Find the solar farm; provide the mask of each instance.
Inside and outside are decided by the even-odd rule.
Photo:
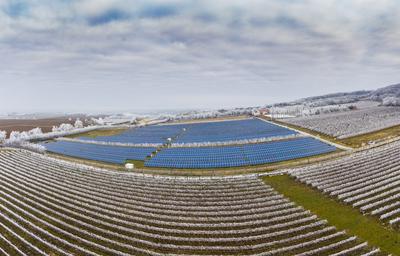
[[[341,139],[328,140],[318,136],[318,130],[308,126],[314,133],[303,132],[292,123],[247,116],[227,119],[135,125],[115,130],[92,130],[72,136],[41,140],[33,144],[46,147],[44,152],[12,147],[0,148],[0,255],[10,256],[51,255],[127,255],[245,255],[249,256],[270,255],[376,256],[400,255],[400,139],[390,137],[382,142],[354,148],[338,143]],[[357,118],[349,118],[341,122],[360,122]]]
[[[144,161],[144,167],[163,168],[193,169],[224,168],[267,164],[324,154],[335,151],[335,147],[320,141],[314,138],[302,135],[295,131],[260,119],[251,118],[242,120],[181,124],[170,124],[156,125],[130,129],[120,134],[111,136],[99,136],[94,138],[80,137],[75,140],[60,140],[43,144],[49,152],[85,159],[115,164],[123,164],[127,161],[132,160]]]
[[[371,1],[361,0],[338,1],[298,0],[277,1],[117,0],[0,0],[0,256],[400,256],[400,0]]]
[[[400,185],[399,159],[400,143],[393,139],[382,145],[350,150],[338,150],[339,145],[279,124],[257,118],[244,118],[236,120],[161,124],[130,128],[111,135],[97,137],[81,135],[42,142],[48,153],[39,153],[24,149],[8,148],[0,149],[0,255],[117,255],[325,255],[400,255]],[[263,172],[252,172],[252,168],[266,168],[266,164],[321,157],[336,156],[331,159]],[[112,169],[90,165],[93,161],[121,166],[130,161],[142,161],[144,166],[130,170]],[[214,169],[243,168],[244,172],[232,175],[214,174]],[[178,172],[205,170],[205,175],[193,177]],[[152,173],[152,169],[162,171],[161,175]],[[168,170],[176,170],[175,174],[169,174]],[[77,159],[90,160],[78,163]]]

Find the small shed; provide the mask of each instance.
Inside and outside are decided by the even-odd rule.
[[[134,164],[132,163],[126,163],[125,166],[126,169],[130,170],[134,169]]]

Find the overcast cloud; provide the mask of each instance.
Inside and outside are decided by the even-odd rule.
[[[278,0],[274,1],[256,0],[237,1],[233,0],[154,0],[0,0],[0,112],[21,111],[76,111],[131,110],[185,108],[213,108],[239,106],[252,106],[295,99],[308,96],[334,92],[376,88],[400,81],[400,1],[378,1]]]

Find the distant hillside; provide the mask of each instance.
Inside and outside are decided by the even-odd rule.
[[[393,96],[396,97],[400,97],[400,83],[398,84],[396,84],[384,87],[371,92],[370,96],[373,98],[381,99],[387,97]]]
[[[366,100],[379,102],[381,105],[390,106],[400,106],[400,84],[396,84],[381,88],[376,90],[368,91],[359,91],[338,93],[309,97],[297,100],[292,102],[276,104],[275,106],[285,106],[296,105],[300,104],[315,107],[320,107],[324,106],[342,104],[353,103]]]
[[[369,98],[374,101],[378,101],[382,103],[382,105],[389,106],[400,106],[400,84],[394,84],[396,85],[392,85],[378,89],[372,92],[371,93]]]

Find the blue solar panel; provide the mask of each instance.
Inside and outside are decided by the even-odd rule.
[[[337,149],[320,141],[309,137],[252,144],[212,147],[179,147],[164,148],[148,161],[144,160],[157,149],[153,147],[127,147],[60,141],[44,144],[48,151],[81,158],[119,164],[123,164],[128,159],[145,161],[145,166],[150,167],[185,168],[210,168],[246,166],[270,163],[327,153]],[[131,129],[118,135],[91,138],[80,138],[82,139],[113,142],[130,143],[165,143],[167,138],[173,138],[175,143],[218,142],[263,138],[292,135],[297,132],[257,119],[185,124],[159,125]]]
[[[184,125],[186,129],[174,142],[179,143],[213,142],[217,142],[232,141],[274,137],[279,136],[284,136],[296,134],[295,131],[285,128],[257,119],[248,119],[244,120],[240,120],[216,122],[201,123]]]
[[[321,142],[315,139],[307,137],[283,141],[278,141],[266,143],[250,144],[234,146],[220,147],[176,148],[167,148],[157,153],[157,155],[145,163],[145,166],[150,167],[188,168],[207,168],[230,167],[253,165],[270,163],[310,156],[334,151],[336,148],[330,145]]]
[[[239,120],[212,122],[186,124],[156,125],[130,129],[118,135],[106,136],[101,136],[94,138],[82,137],[79,139],[88,140],[127,143],[157,143],[162,144],[166,142],[167,138],[173,138],[175,143],[217,142],[233,141],[251,139],[276,137],[277,136],[284,136],[296,134],[295,131],[285,128],[257,119],[247,119],[243,120]]]
[[[124,147],[116,146],[98,145],[83,143],[72,142],[62,141],[58,141],[54,142],[43,144],[49,152],[52,152],[74,157],[111,163],[119,164],[123,164],[127,159],[134,160],[146,160],[144,159],[157,149],[149,147]]]
[[[122,133],[117,135],[105,136],[100,136],[93,138],[85,137],[81,137],[78,139],[86,140],[90,140],[108,142],[131,143],[156,143],[161,144],[165,143],[168,138],[173,138],[179,134],[182,130],[182,127],[154,125],[155,126],[149,126],[137,128],[133,128],[126,131]]]

